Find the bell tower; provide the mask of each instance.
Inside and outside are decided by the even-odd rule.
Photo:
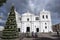
[[[49,11],[45,11],[44,9],[40,12],[40,16],[41,26],[41,32],[52,32],[52,25],[51,20],[51,16]]]

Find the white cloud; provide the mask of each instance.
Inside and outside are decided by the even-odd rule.
[[[5,23],[5,20],[0,19],[0,23]]]

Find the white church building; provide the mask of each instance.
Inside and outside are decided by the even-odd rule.
[[[41,33],[39,32],[46,32],[44,33],[49,32],[53,32],[52,29],[52,28],[51,15],[49,11],[43,10],[42,10],[39,15],[39,16],[32,14],[34,13],[27,12],[21,15],[16,11],[15,10],[16,15],[16,19],[18,30],[18,31],[22,33],[31,32],[35,32],[33,33],[37,32]]]

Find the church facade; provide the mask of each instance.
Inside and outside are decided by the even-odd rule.
[[[16,19],[18,31],[22,33],[31,32],[35,32],[33,33],[40,32],[38,33],[43,32],[47,33],[46,32],[48,33],[49,32],[53,32],[52,29],[52,28],[51,15],[49,11],[42,10],[39,15],[40,16],[36,15],[35,15],[29,12],[27,12],[21,15],[17,12],[15,10],[16,15]]]

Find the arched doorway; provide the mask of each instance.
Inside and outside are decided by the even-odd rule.
[[[26,32],[30,32],[30,27],[27,27],[26,30]]]
[[[18,32],[20,32],[20,28],[18,28]]]
[[[39,28],[36,28],[36,32],[39,32]]]

